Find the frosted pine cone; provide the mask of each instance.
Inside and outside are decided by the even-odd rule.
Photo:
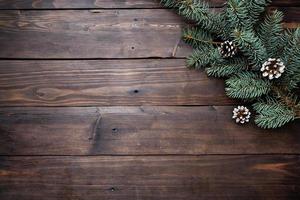
[[[231,118],[235,119],[236,123],[239,123],[244,124],[245,122],[249,122],[250,116],[251,114],[248,108],[243,106],[239,106],[236,108],[234,108],[233,113],[233,117]]]
[[[228,41],[228,40],[224,42],[223,42],[219,48],[219,51],[223,58],[224,56],[224,58],[233,57],[237,52],[237,48],[233,42],[232,41]]]
[[[282,74],[284,72],[285,66],[281,60],[280,59],[270,58],[262,65],[261,71],[263,72],[263,77],[267,77],[271,80],[275,78],[279,78]]]

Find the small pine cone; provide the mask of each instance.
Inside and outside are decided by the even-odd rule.
[[[219,51],[223,58],[224,56],[224,58],[233,57],[237,52],[237,48],[233,42],[232,41],[228,41],[228,40],[222,43],[221,44],[219,48]]]
[[[270,58],[262,65],[262,66],[261,70],[263,74],[262,73],[263,77],[267,77],[271,80],[275,78],[279,78],[282,74],[284,72],[285,66],[281,60],[280,59]]]
[[[243,106],[239,106],[236,108],[234,108],[233,113],[233,117],[231,118],[235,119],[236,123],[240,123],[243,124],[247,122],[249,122],[250,116],[251,114],[248,108]]]

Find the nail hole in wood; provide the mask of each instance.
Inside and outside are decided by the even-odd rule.
[[[113,133],[117,133],[118,131],[118,129],[116,128],[114,128],[112,129]]]
[[[139,93],[139,90],[135,89],[137,90],[134,90],[135,95],[136,94]]]
[[[109,190],[112,192],[116,191],[117,190],[113,187],[112,186]]]
[[[136,47],[131,47],[132,50],[136,49],[134,48]]]

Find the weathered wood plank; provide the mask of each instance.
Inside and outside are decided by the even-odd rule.
[[[0,108],[0,155],[121,155],[140,155],[189,154],[235,154],[300,153],[300,136],[299,132],[300,122],[295,122],[281,129],[270,131],[259,129],[253,124],[242,126],[235,124],[231,119],[232,107],[215,107],[107,107],[93,108],[89,107],[83,108]]]
[[[1,187],[0,198],[4,200],[29,200],[86,199],[93,200],[104,199],[125,200],[132,199],[155,200],[159,199],[170,200],[187,199],[191,200],[208,199],[235,199],[252,200],[256,199],[273,200],[295,200],[300,198],[300,156],[209,156],[197,157],[193,156],[143,157],[123,157],[113,156],[99,157],[1,157],[0,170],[0,183]]]
[[[0,0],[0,8],[3,9],[54,9],[52,8],[58,9],[62,9],[93,8],[156,8],[160,7],[159,1],[153,0],[121,0],[123,1],[117,0],[22,0],[24,1],[16,0]]]
[[[224,90],[224,84],[222,80],[208,78],[204,72],[197,72],[187,69],[184,59],[169,59],[165,60],[155,59],[141,60],[99,60],[77,61],[10,61],[0,60],[0,106],[83,106],[126,105],[229,105],[234,102],[226,97]]]
[[[180,58],[188,56],[192,49],[180,41],[182,26],[186,25],[178,15],[170,10],[164,9],[152,9],[124,10],[71,10],[39,11],[4,11],[0,12],[0,58],[103,58],[126,58],[175,57]],[[300,8],[285,8],[288,22],[295,26],[299,21]],[[173,55],[174,49],[178,46],[175,56]]]
[[[101,58],[130,58],[153,57],[171,57],[173,50],[178,43],[181,33],[181,29],[184,24],[180,17],[170,10],[156,10],[146,9],[144,10],[100,10],[92,11],[88,10],[38,11],[6,11],[0,12],[0,41],[1,45],[0,54],[0,58]],[[177,57],[182,57],[187,55],[190,50],[187,46],[180,43],[178,49]]]
[[[86,8],[161,8],[161,5],[159,4],[159,0],[121,0],[123,1],[117,0],[59,0],[21,0],[23,1],[17,0],[0,0],[0,9],[59,9],[76,9],[81,8],[79,9]],[[281,6],[300,6],[300,2],[296,0],[274,0],[272,5]],[[208,0],[212,6],[219,7],[223,6],[225,0]]]

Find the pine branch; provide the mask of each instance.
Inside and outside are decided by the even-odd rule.
[[[246,5],[247,5],[247,2],[242,0],[228,0],[226,4],[227,5],[226,9],[225,14],[227,20],[228,26],[232,30],[237,29],[241,29],[249,26],[248,9]]]
[[[200,28],[192,27],[191,28],[187,28],[183,30],[183,35],[182,37],[185,42],[190,45],[194,48],[198,48],[202,45],[205,46],[209,46],[212,44],[216,45],[221,43],[213,41],[213,36],[208,32]]]
[[[287,43],[283,52],[283,59],[287,67],[286,73],[283,76],[281,84],[286,85],[286,86],[290,91],[298,87],[298,86],[300,82],[300,28],[299,28],[294,31],[290,31],[286,32],[287,42]]]
[[[283,13],[279,11],[276,10],[272,13],[266,13],[263,20],[258,25],[256,29],[256,32],[258,36],[261,40],[266,49],[267,53],[269,57],[276,58],[278,57],[280,53],[280,49],[282,49],[285,44],[284,42],[282,33],[283,33],[282,21],[283,17]]]
[[[283,86],[279,86],[273,85],[272,87],[272,91],[274,95],[275,98],[283,105],[284,105],[294,112],[299,118],[300,116],[300,103],[298,98],[297,95],[293,94],[294,93],[289,92],[287,88]]]
[[[235,44],[237,44],[239,48],[244,54],[244,55],[248,57],[251,65],[254,65],[255,69],[259,69],[264,62],[268,57],[266,50],[266,49],[259,38],[257,37],[253,31],[246,30],[242,31],[236,29],[232,35],[234,39]]]
[[[226,13],[226,17],[227,21],[229,21],[232,30],[235,29],[243,29],[248,30],[252,29],[254,24],[259,20],[260,16],[265,10],[266,6],[272,1],[269,0],[228,0],[226,6],[227,4]]]
[[[247,0],[247,4],[249,4],[245,6],[248,8],[249,21],[251,25],[257,24],[255,23],[258,22],[260,18],[262,13],[264,12],[266,8],[272,1],[273,0]]]
[[[213,65],[214,62],[218,60],[222,59],[218,50],[218,49],[212,46],[206,46],[208,47],[202,46],[204,47],[194,50],[194,51],[187,59],[187,65],[190,67],[198,69],[207,67],[209,65]]]
[[[233,58],[229,60],[223,60],[223,62],[216,63],[216,64],[210,67],[206,68],[206,73],[209,75],[207,76],[222,77],[228,77],[231,75],[241,72],[247,68],[248,67],[248,63],[246,59],[245,58],[241,58],[237,57],[239,58]]]
[[[253,106],[254,110],[259,114],[256,117],[255,122],[259,127],[267,129],[273,128],[277,128],[282,126],[291,121],[295,120],[296,115],[297,114],[281,103],[276,100],[270,100],[270,99],[266,102],[259,102],[254,104]]]
[[[209,76],[222,77],[226,77],[226,92],[229,97],[257,102],[253,106],[258,114],[255,121],[259,127],[266,128],[276,128],[296,119],[300,118],[300,103],[297,96],[292,92],[300,84],[300,29],[293,31],[284,31],[281,24],[283,16],[281,12],[275,10],[274,12],[266,12],[266,6],[272,1],[268,0],[227,0],[226,7],[223,13],[216,13],[211,10],[206,2],[199,0],[162,0],[165,6],[177,9],[180,15],[188,19],[196,22],[196,27],[186,29],[183,33],[183,40],[194,48],[195,50],[187,60],[188,65],[197,69],[204,68]],[[236,122],[246,122],[243,110],[236,109],[236,117],[241,114]],[[256,98],[262,98],[258,102]]]
[[[260,76],[253,72],[242,72],[238,74],[237,74],[226,80],[226,93],[229,97],[233,98],[248,99],[260,97],[269,93],[271,89],[271,84],[268,80],[264,79],[263,80]]]
[[[213,33],[221,34],[222,30],[222,26],[223,20],[221,14],[213,12],[210,8],[208,3],[204,1],[198,0],[162,0],[161,3],[165,5],[167,7],[169,7],[177,9],[179,14],[190,20],[195,21],[198,25],[198,26],[202,28],[210,31]]]

